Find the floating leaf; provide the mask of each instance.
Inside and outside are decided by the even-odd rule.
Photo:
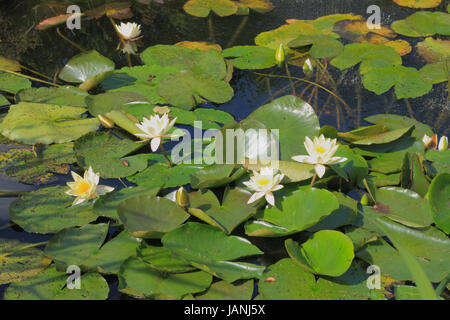
[[[46,144],[67,142],[75,140],[89,132],[94,131],[98,128],[99,124],[98,119],[82,119],[81,115],[86,112],[86,109],[78,107],[58,106],[54,105],[31,103],[24,102],[11,106],[9,112],[0,125],[1,134],[12,140],[30,144],[42,143]]]
[[[4,95],[0,94],[0,106],[5,106],[10,105],[10,102],[9,101]]]
[[[0,239],[0,267],[2,271],[0,275],[0,284],[5,284],[22,280],[28,278],[37,274],[47,267],[52,261],[52,260],[45,255],[42,251],[36,248],[26,248],[27,244],[16,240]]]
[[[31,88],[32,84],[30,80],[9,73],[1,72],[0,70],[0,91],[2,91],[13,94],[17,94],[20,90]]]
[[[450,205],[449,207],[450,199],[450,174],[444,173],[440,174],[434,178],[430,186],[428,197],[428,202],[430,207],[433,220],[438,227],[448,234],[450,233]]]
[[[189,215],[179,206],[175,203],[167,199],[148,195],[141,195],[122,201],[117,208],[117,212],[121,221],[133,236],[143,238],[159,238],[164,234],[174,229],[188,219]]]
[[[68,19],[72,17],[73,15],[73,18],[78,18],[83,16],[85,14],[81,13],[75,13],[73,14],[63,14],[56,16],[48,18],[40,22],[35,28],[35,29],[40,31],[49,29],[50,28],[66,23]]]
[[[431,136],[433,135],[433,131],[429,126],[417,121],[417,120],[404,116],[397,115],[391,114],[377,114],[365,118],[364,120],[375,124],[382,125],[386,126],[388,129],[393,130],[414,126],[414,130],[412,131],[411,136],[421,140],[425,134]]]
[[[130,176],[147,168],[147,155],[141,154],[130,156],[126,156],[132,153],[143,147],[143,143],[138,143],[125,138],[120,138],[112,134],[105,132],[95,132],[84,136],[75,142],[74,148],[78,164],[82,167],[86,169],[90,166],[104,178],[114,178]]]
[[[230,284],[224,281],[220,281],[213,283],[206,293],[196,296],[196,300],[251,300],[253,293],[254,289],[254,285],[253,281],[249,280],[241,284],[235,284],[237,285]]]
[[[221,17],[226,16],[232,15],[236,13],[238,9],[238,7],[234,1],[226,0],[189,0],[183,7],[186,12],[191,15],[199,17],[207,17],[210,13],[212,11]]]
[[[215,50],[219,52],[222,52],[222,47],[218,44],[211,43],[207,42],[195,41],[183,41],[175,44],[175,45],[192,49],[207,50],[211,50],[211,49]]]
[[[422,8],[420,9],[428,8],[432,8],[436,7],[440,4],[442,0],[394,0],[394,2],[401,6],[403,6],[413,8]]]
[[[40,103],[63,106],[86,107],[86,104],[85,100],[88,95],[86,92],[74,87],[69,86],[65,87],[57,87],[59,88],[49,87],[31,88],[23,90],[18,93],[18,101],[23,102],[27,102]]]
[[[419,11],[414,13],[408,17],[404,20],[399,20],[394,22],[391,26],[397,33],[402,34],[407,36],[416,37],[431,36],[435,34],[450,35],[450,30],[449,15],[448,13],[436,11],[437,12],[427,11]]]
[[[354,257],[354,247],[351,239],[339,231],[331,230],[323,230],[314,234],[312,238],[300,245],[290,239],[285,240],[285,246],[291,258],[296,263],[309,272],[336,277],[341,275],[349,269]]]
[[[68,289],[66,283],[69,275],[64,272],[57,271],[55,267],[51,266],[42,272],[30,278],[11,284],[6,290],[4,300],[104,300],[108,297],[109,291],[109,286],[105,279],[97,273],[86,273],[80,276],[81,285],[81,289]]]
[[[20,71],[22,67],[19,62],[12,60],[6,58],[2,56],[0,56],[0,70],[3,71],[9,71],[18,72]]]
[[[72,206],[74,197],[65,194],[69,187],[55,186],[54,187],[44,188],[36,190],[21,196],[12,203],[9,208],[10,214],[10,219],[16,223],[27,232],[42,233],[55,233],[62,229],[74,226],[80,226],[90,222],[96,220],[98,216],[92,212],[92,204],[89,203]]]
[[[442,61],[446,61],[450,56],[450,40],[446,40],[434,39],[428,36],[424,41],[417,44],[417,49],[419,54],[429,63],[437,62]]]
[[[163,245],[177,256],[189,262],[194,266],[225,280],[230,283],[238,279],[245,279],[259,277],[264,270],[264,268],[251,264],[240,262],[235,262],[229,261],[249,256],[262,254],[261,251],[247,240],[236,236],[228,236],[219,229],[215,227],[203,224],[188,222],[168,233],[162,239]]]
[[[91,18],[99,19],[105,15],[112,18],[117,19],[128,19],[133,17],[133,13],[132,13],[130,8],[132,4],[127,1],[125,2],[113,2],[102,5],[86,12],[86,15]]]
[[[277,160],[269,161],[265,161],[265,160],[254,163],[254,161],[245,160],[243,164],[246,169],[251,170],[259,171],[263,167],[269,166],[275,169],[279,170],[279,172],[285,175],[283,182],[298,182],[310,179],[314,174],[314,165],[306,164],[293,161],[275,161]]]
[[[82,265],[90,269],[97,269],[99,272],[111,274],[117,274],[119,271],[120,265],[131,256],[135,256],[137,250],[140,245],[140,240],[130,235],[130,233],[126,231],[122,231],[121,233],[105,244],[98,250],[92,251],[88,258],[82,262]]]
[[[75,265],[80,266],[94,251],[99,249],[106,237],[108,229],[108,224],[88,224],[78,228],[70,228],[62,230],[55,235],[48,243],[45,249],[45,253],[51,257],[58,263],[66,266]]]
[[[221,203],[219,202],[213,192],[209,190],[204,192],[200,191],[189,194],[190,206],[188,212],[200,219],[210,224],[221,228],[225,233],[230,234],[237,226],[246,221],[253,215],[256,213],[256,208],[247,204],[248,200],[251,196],[251,193],[241,188],[236,188],[232,189],[227,189]]]
[[[142,95],[136,93],[116,91],[117,92],[109,92],[101,94],[89,96],[86,100],[87,105],[89,111],[93,116],[104,115],[113,110],[125,110],[128,104],[133,105],[131,104],[142,103],[140,104],[146,103],[146,98]]]
[[[337,56],[342,51],[344,47],[341,42],[330,36],[318,35],[313,35],[309,36],[301,36],[289,42],[288,45],[291,48],[296,48],[300,47],[311,46],[309,52],[311,56],[318,59],[331,58]]]
[[[396,33],[389,28],[384,26],[380,26],[380,28],[374,28],[372,29],[368,27],[368,22],[365,20],[341,20],[334,25],[334,32],[338,33],[342,38],[352,41],[362,42],[367,41],[367,37],[370,35],[376,35],[385,39],[388,38],[396,38]]]
[[[222,55],[226,58],[229,58],[235,67],[239,69],[248,69],[252,70],[257,69],[263,69],[270,68],[276,65],[277,63],[275,59],[275,50],[270,48],[263,47],[257,46],[234,46],[236,47],[229,48],[223,51]]]
[[[391,142],[392,142],[398,139],[404,135],[411,131],[412,127],[405,127],[405,128],[393,130],[368,137],[360,140],[354,141],[351,143],[358,145],[362,145],[383,144]]]
[[[162,272],[175,273],[180,273],[189,272],[197,269],[181,259],[175,257],[168,248],[145,245],[144,247],[139,249],[138,253],[138,257],[143,261],[153,268],[157,270]]]
[[[356,185],[362,181],[366,177],[368,173],[368,165],[365,159],[361,156],[352,151],[350,147],[345,145],[340,145],[335,155],[339,157],[345,157],[347,160],[343,162],[336,164],[330,166],[338,175]]]
[[[439,83],[448,81],[448,75],[445,70],[446,70],[444,64],[446,62],[436,62],[438,63],[434,63],[428,64],[421,68],[419,71],[423,80],[432,84],[437,84]],[[450,63],[447,62],[447,68],[450,68]]]
[[[291,233],[299,232],[311,227],[329,215],[335,210],[339,208],[339,204],[337,198],[330,192],[326,190],[311,188],[313,189],[300,189],[295,191],[291,194],[283,195],[276,203],[275,207],[266,208],[263,213],[262,219],[268,222],[287,229]]]
[[[119,291],[130,295],[142,298],[166,300],[181,299],[185,294],[201,292],[210,286],[212,279],[211,275],[203,271],[179,274],[166,274],[152,268],[150,266],[136,258],[130,258],[122,265],[119,274]]]

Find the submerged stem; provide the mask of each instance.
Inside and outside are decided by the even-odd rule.
[[[235,32],[227,44],[227,48],[232,46],[235,41],[240,34],[244,28],[248,21],[249,17],[247,14],[246,16],[244,16],[241,22],[237,28]]]
[[[26,245],[20,248],[10,252],[8,252],[4,254],[0,255],[0,257],[5,257],[12,254],[25,250],[31,248],[42,246],[48,243],[48,241],[44,241],[42,242]]]
[[[169,159],[163,146],[162,140],[160,146],[160,147],[163,155],[167,163],[169,168],[172,168],[172,165]]]
[[[62,34],[58,26],[56,29],[57,34],[64,40],[66,41],[74,47],[81,51],[82,52],[86,51],[85,49],[72,41]]]
[[[296,95],[295,87],[292,80],[292,77],[289,70],[288,64],[286,61],[285,65],[286,73],[289,78],[290,83],[292,90],[292,94],[295,95]]]
[[[50,85],[57,87],[60,87],[60,85],[53,83],[49,82],[36,78],[12,71],[5,70],[3,71],[17,76],[20,77],[28,79],[39,82]]]
[[[212,14],[210,14],[208,20],[208,26],[209,36],[209,40],[214,43],[215,43],[215,37],[213,25]]]
[[[311,181],[310,187],[314,187],[313,186],[315,182],[317,177],[317,173],[314,173],[314,175]]]

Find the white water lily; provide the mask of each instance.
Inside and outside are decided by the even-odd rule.
[[[275,201],[274,196],[272,192],[282,189],[285,186],[279,184],[284,177],[284,174],[275,174],[272,168],[268,167],[264,167],[259,171],[261,172],[253,171],[253,175],[249,181],[242,183],[252,190],[256,191],[251,197],[248,202],[248,204],[252,203],[264,197],[269,204],[273,206],[275,205]]]
[[[180,137],[180,135],[173,134],[169,135],[167,133],[174,125],[177,118],[175,118],[172,120],[169,119],[168,114],[161,115],[163,116],[155,115],[151,116],[150,119],[144,117],[141,123],[135,125],[143,132],[135,134],[137,136],[151,141],[151,149],[154,153],[159,147],[163,138],[173,138]]]
[[[348,160],[344,157],[333,157],[339,147],[336,139],[325,138],[324,135],[320,135],[320,137],[314,137],[313,141],[308,137],[305,138],[304,144],[307,151],[309,155],[301,155],[292,157],[293,160],[304,163],[311,164],[315,164],[315,170],[320,179],[325,173],[326,169],[325,165],[335,164]]]
[[[90,200],[98,197],[114,190],[115,188],[103,185],[98,185],[100,179],[99,175],[94,172],[91,166],[85,172],[83,177],[72,171],[71,172],[74,182],[68,182],[67,184],[71,190],[66,191],[66,194],[76,197],[72,205],[76,205]]]
[[[141,35],[141,26],[136,23],[130,23],[132,22],[123,23],[123,21],[120,25],[116,25],[116,28],[119,34],[122,39],[127,41],[132,40],[134,40]]]
[[[138,51],[138,49],[136,43],[132,41],[125,41],[123,45],[121,41],[117,49],[122,51],[122,53],[127,54],[136,55]]]
[[[422,139],[423,144],[424,142],[425,148],[429,148],[427,147],[432,143],[433,139],[433,138],[428,136],[428,135],[425,134],[422,138]]]
[[[448,140],[447,136],[442,136],[439,141],[438,148],[439,151],[444,151],[448,149]]]

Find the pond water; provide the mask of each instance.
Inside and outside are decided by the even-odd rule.
[[[212,17],[213,33],[208,29],[208,19],[195,18],[186,14],[182,9],[183,1],[166,0],[164,4],[153,3],[150,5],[137,3],[132,7],[135,16],[132,20],[142,24],[144,37],[141,42],[140,49],[157,44],[172,44],[182,41],[209,41],[218,43],[224,48],[234,45],[254,44],[254,38],[261,32],[271,30],[284,24],[286,19],[315,19],[322,16],[338,13],[350,13],[370,16],[366,12],[368,5],[380,5],[382,16],[382,23],[388,25],[395,20],[403,19],[416,11],[399,6],[389,0],[273,0],[274,10],[264,15],[253,13],[247,18],[235,16],[221,18],[217,16]],[[336,106],[327,92],[318,89],[317,94],[311,95],[311,89],[304,83],[296,83],[296,93],[305,92],[302,98],[311,102],[320,115],[321,125],[331,125],[337,127],[342,131],[348,131],[366,123],[364,117],[379,113],[391,113],[410,116],[429,125],[440,135],[449,134],[449,108],[445,82],[434,86],[431,92],[420,98],[396,101],[391,91],[382,95],[377,95],[368,91],[362,87],[359,73],[355,70],[351,70],[340,84],[336,93],[347,102],[349,110]],[[71,57],[79,53],[76,48],[70,46],[57,35],[54,29],[42,32],[34,30],[34,26],[44,17],[53,6],[66,5],[65,1],[22,1],[3,1],[0,5],[0,55],[20,61],[26,65],[44,74],[53,76]],[[242,71],[236,70],[231,84],[235,92],[234,99],[220,106],[221,110],[231,113],[238,120],[246,118],[253,110],[277,97],[293,93],[288,79],[270,78],[270,93],[265,79],[251,71]],[[126,58],[116,50],[117,38],[107,18],[102,19],[83,22],[82,29],[72,32],[67,30],[63,33],[74,42],[88,49],[94,49],[116,62],[116,67],[127,66]],[[24,232],[17,226],[8,227],[9,221],[8,206],[15,198],[3,197],[0,201],[0,238],[9,238],[31,243],[49,240],[50,236],[36,235]],[[5,176],[0,176],[0,191],[28,191],[37,188],[19,183]],[[404,64],[418,68],[424,64],[421,58],[414,52],[403,58]],[[111,279],[111,291],[110,298],[118,299],[122,296],[117,292],[115,279]],[[291,67],[292,76],[303,77],[301,68]],[[275,256],[278,245],[275,241],[271,245]],[[61,177],[54,185],[66,182],[66,177]],[[334,70],[332,74],[337,80],[341,74]],[[242,31],[236,35],[236,30],[241,23],[243,27]],[[108,181],[109,185],[120,186],[118,182]],[[0,285],[0,297],[6,287]],[[0,151],[6,151],[8,146],[0,146]],[[275,69],[274,74],[284,74]],[[133,63],[138,64],[137,58],[133,58]],[[214,104],[205,107],[216,108]]]

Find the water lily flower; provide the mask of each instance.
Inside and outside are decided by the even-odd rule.
[[[326,169],[325,165],[335,164],[346,161],[348,159],[344,157],[334,157],[334,155],[338,149],[337,140],[329,138],[325,139],[324,135],[320,135],[320,137],[314,137],[313,141],[308,137],[305,138],[304,144],[307,151],[309,155],[301,155],[292,157],[293,160],[304,163],[310,164],[314,164],[316,173],[320,179],[325,173]]]
[[[127,54],[136,55],[138,51],[138,49],[136,43],[132,41],[125,41],[124,43],[120,42],[117,48],[118,50],[122,50],[122,53]]]
[[[83,177],[72,171],[70,172],[75,182],[68,182],[67,184],[71,190],[66,191],[66,194],[76,197],[72,205],[76,205],[90,200],[98,197],[114,190],[115,188],[103,185],[98,185],[100,176],[94,172],[91,166],[85,172]]]
[[[158,149],[161,143],[163,137],[170,138],[175,138],[181,135],[170,134],[172,135],[166,134],[174,125],[177,119],[176,117],[172,120],[169,119],[168,114],[163,114],[162,116],[158,115],[153,115],[148,119],[144,117],[141,123],[135,125],[143,132],[134,134],[139,137],[150,141],[151,149],[154,153]]]
[[[447,136],[442,136],[439,141],[438,148],[439,151],[444,151],[448,149],[448,140]]]
[[[141,26],[136,23],[130,23],[132,22],[124,23],[123,22],[119,25],[116,25],[116,28],[121,38],[126,41],[133,41],[137,39],[141,34]]]
[[[433,140],[433,138],[428,136],[428,135],[425,134],[422,138],[422,142],[424,143],[426,149],[427,148],[428,148],[432,142]]]
[[[272,192],[282,189],[284,186],[280,184],[281,180],[284,178],[284,174],[276,174],[272,168],[268,167],[264,167],[259,171],[261,172],[253,171],[253,176],[247,181],[242,183],[255,192],[250,198],[248,204],[252,203],[258,200],[264,196],[266,200],[270,205],[274,206],[275,204],[274,196]]]

